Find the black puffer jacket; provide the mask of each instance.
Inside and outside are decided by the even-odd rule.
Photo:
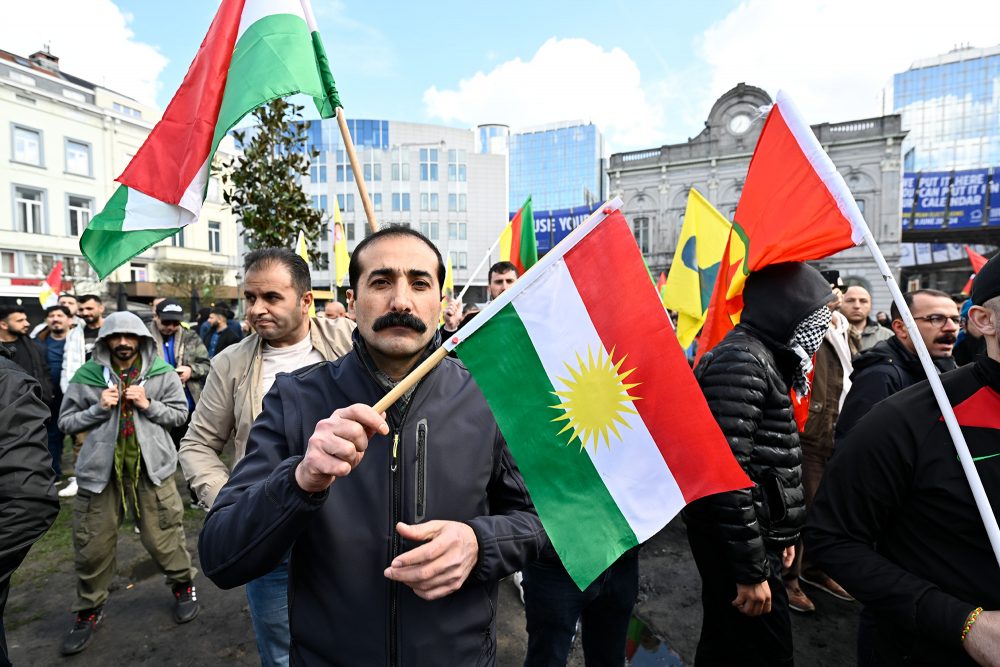
[[[852,384],[837,422],[835,434],[837,439],[844,436],[878,403],[901,390],[926,379],[926,375],[916,354],[909,351],[895,336],[859,353],[853,360]],[[958,368],[952,356],[932,359],[939,372],[945,372]]]
[[[744,292],[745,305],[741,323],[700,360],[695,372],[709,406],[729,442],[735,456],[756,486],[752,488],[712,495],[692,503],[683,511],[689,530],[702,531],[726,545],[737,583],[754,584],[765,580],[770,575],[765,552],[779,550],[796,542],[805,517],[803,492],[800,479],[801,450],[789,392],[790,384],[799,365],[798,357],[783,341],[789,341],[798,323],[833,298],[829,286],[816,270],[802,264],[779,264],[751,276]]]

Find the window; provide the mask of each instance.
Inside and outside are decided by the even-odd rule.
[[[8,251],[0,251],[0,274],[10,274],[12,275],[16,273],[16,256],[14,252]]]
[[[25,253],[24,257],[26,273],[31,276],[47,276],[51,271],[57,261],[54,255],[38,253]]]
[[[63,271],[64,279],[69,280],[97,280],[96,275],[85,258],[78,256],[74,256],[66,255],[62,257],[64,265]]]
[[[467,252],[462,252],[454,251],[449,253],[453,269],[456,270],[467,269]]]
[[[14,192],[16,223],[15,230],[26,233],[37,234],[43,234],[43,191],[15,185]]]
[[[462,150],[450,149],[448,152],[448,181],[466,182],[467,178],[466,151]]]
[[[458,223],[450,222],[448,224],[449,236],[449,240],[467,240],[467,223]]]
[[[397,212],[402,211],[410,211],[410,193],[392,193],[392,210]]]
[[[344,223],[346,235],[346,240],[355,240],[355,226],[353,222]]]
[[[355,210],[354,205],[354,194],[345,194],[347,195],[337,194],[337,203],[342,212],[352,212]]]
[[[382,181],[382,172],[380,163],[375,163],[373,164],[365,164],[363,168],[365,182],[376,181]]]
[[[38,166],[43,166],[43,162],[42,135],[41,131],[31,129],[19,126],[13,126],[13,138],[12,142],[13,148],[12,160],[18,162]]]
[[[439,193],[421,193],[421,211],[432,211],[434,212],[439,211]]]
[[[65,170],[67,173],[85,176],[91,176],[91,146],[87,143],[67,139],[65,143]]]
[[[209,223],[208,240],[209,251],[213,253],[221,253],[221,223],[210,221]]]
[[[329,269],[329,252],[321,252],[317,258],[316,269],[323,271]]]
[[[650,252],[650,240],[649,219],[645,217],[638,217],[633,219],[633,230],[635,239],[641,252],[645,254]]]
[[[185,247],[184,232],[184,228],[181,228],[175,235],[171,237],[171,245],[175,247]]]
[[[86,103],[87,98],[84,94],[74,90],[66,89],[62,89],[62,95],[68,99],[78,102],[82,103]]]
[[[862,215],[863,216],[865,212],[865,200],[863,199],[855,199],[855,201]]]
[[[463,212],[467,210],[467,195],[463,193],[456,194],[452,192],[449,196],[449,211],[456,212]]]
[[[372,193],[371,195],[372,203],[374,210],[378,212],[382,211],[382,193]]]
[[[420,232],[432,240],[439,240],[439,222],[420,222]]]
[[[423,148],[419,150],[420,156],[420,181],[438,181],[438,149],[431,149]]]
[[[133,262],[130,266],[131,282],[146,282],[148,278],[148,272],[147,265]]]
[[[400,163],[394,161],[391,168],[392,181],[410,181],[409,164],[407,163]]]
[[[340,164],[337,167],[337,182],[353,182],[354,180],[353,170],[349,164],[346,165]]]
[[[323,183],[327,182],[326,152],[320,152],[313,160],[310,166],[310,179],[312,183]]]
[[[92,216],[93,206],[93,200],[86,198],[70,195],[68,198],[68,209],[69,231],[70,236],[77,237],[81,235],[86,228]]]
[[[25,85],[33,86],[37,85],[35,79],[32,77],[16,71],[9,71],[9,77],[13,80]]]
[[[114,101],[113,106],[112,105],[113,110],[121,114],[135,118],[141,118],[141,112],[137,109]]]

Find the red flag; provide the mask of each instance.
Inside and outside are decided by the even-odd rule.
[[[971,294],[972,283],[976,275],[987,262],[987,258],[971,249],[967,244],[964,247],[966,251],[973,268],[973,272],[962,291],[963,294],[967,295]]]
[[[783,262],[812,260],[828,256],[862,242],[867,228],[856,202],[839,172],[789,98],[781,91],[771,109],[752,157],[713,295],[699,344],[699,357],[718,343],[738,321],[742,308],[742,289],[749,273],[768,265]]]
[[[662,303],[666,309],[665,302],[666,280],[666,274],[661,271],[661,272],[656,284],[658,296],[660,297],[661,305]]]
[[[63,261],[59,261],[55,265],[45,280],[40,286],[39,299],[40,303],[43,308],[47,308],[53,305],[58,305],[58,300],[62,284]]]

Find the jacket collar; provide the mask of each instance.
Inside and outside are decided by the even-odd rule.
[[[1000,392],[1000,362],[982,354],[975,362],[975,372],[985,384],[995,391]]]

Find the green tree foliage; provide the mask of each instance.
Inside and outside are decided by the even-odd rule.
[[[294,249],[299,231],[303,231],[309,248],[310,263],[315,263],[319,256],[318,241],[324,223],[322,213],[314,208],[301,186],[302,177],[308,175],[311,159],[319,155],[318,151],[307,151],[307,123],[302,121],[302,106],[278,99],[254,110],[253,114],[258,124],[248,130],[234,131],[234,137],[243,150],[242,155],[223,163],[221,173],[224,185],[223,198],[234,214],[242,220],[247,248],[282,247]]]
[[[200,298],[207,298],[215,295],[215,287],[223,285],[224,271],[216,268],[175,262],[159,261],[156,266],[157,276],[160,280],[161,296],[178,298],[184,300],[190,298],[193,291],[197,291]]]

